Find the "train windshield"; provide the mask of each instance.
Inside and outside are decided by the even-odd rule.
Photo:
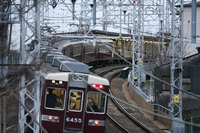
[[[45,106],[46,108],[57,109],[64,109],[65,90],[56,88],[47,88],[46,91],[46,101]]]
[[[96,112],[103,113],[105,112],[105,106],[106,98],[105,94],[103,94],[99,92],[90,92],[92,91],[88,92],[87,103],[87,112],[90,112],[93,113],[91,112],[98,113]]]
[[[83,111],[82,110],[82,106],[83,96],[83,91],[79,90],[70,90],[69,96],[70,94],[70,96],[68,108],[70,111],[79,112]]]

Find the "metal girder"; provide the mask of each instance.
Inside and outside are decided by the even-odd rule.
[[[82,29],[78,29],[82,31],[80,32],[83,32],[86,36],[87,33],[85,32],[89,31],[90,22],[87,16],[87,9],[88,11],[87,7],[88,8],[87,4],[89,0],[81,0],[81,15],[79,19],[80,19],[80,25],[78,26]]]
[[[168,4],[170,7],[170,11],[173,12],[173,8],[174,10],[173,5],[173,0],[167,0]]]
[[[39,133],[40,127],[38,123],[40,123],[40,76],[38,66],[39,68],[40,60],[40,56],[39,58],[40,52],[40,9],[41,1],[39,0],[28,0],[30,1],[25,0],[21,0],[20,3],[20,33],[21,31],[20,40],[20,46],[21,60],[21,64],[27,64],[27,61],[26,54],[29,58],[29,54],[34,55],[35,57],[36,71],[33,72],[33,75],[35,83],[30,87],[29,88],[25,87],[25,84],[29,82],[28,78],[27,78],[24,73],[21,77],[20,82],[20,86],[21,88],[19,92],[19,98],[20,102],[19,107],[19,118],[18,122],[19,122],[18,132],[23,133],[27,131],[26,127],[30,128],[27,130],[30,130],[35,133]],[[25,46],[25,42],[28,37],[30,41],[37,40],[38,43],[33,45],[35,45],[35,49],[29,53],[26,51]],[[30,9],[29,12],[24,12],[29,8],[33,6],[34,7],[31,11]],[[34,118],[30,117],[30,113],[31,113]],[[28,104],[31,106],[27,107],[25,106]],[[25,112],[25,107],[26,107],[26,111]],[[31,122],[29,121],[31,118]],[[29,117],[30,119],[27,118]]]
[[[160,5],[158,14],[159,20],[159,34],[160,38],[159,36],[158,49],[158,55],[159,55],[161,56],[157,56],[157,60],[160,65],[163,64],[164,64],[164,58],[163,60],[164,54],[163,55],[164,50],[164,2],[163,0],[159,0],[159,5]],[[162,4],[163,6],[161,6]]]
[[[171,110],[171,117],[174,119],[178,119],[182,120],[182,91],[180,91],[184,88],[182,86],[183,66],[183,52],[182,54],[183,48],[183,0],[172,0],[172,6],[171,4],[172,11],[172,15],[171,36],[171,58],[172,56],[171,64],[170,75],[171,91],[171,98],[169,106],[170,106]],[[184,132],[184,125],[181,125],[179,128],[176,124],[172,119],[172,131],[173,133],[180,132]],[[175,94],[179,95],[180,99],[179,98],[179,102],[175,102]],[[176,86],[181,89],[179,91],[175,91],[174,87],[172,86]]]
[[[143,50],[141,49],[143,48],[142,46],[144,41],[141,41],[141,27],[142,27],[144,22],[143,21],[143,14],[144,10],[142,10],[144,5],[144,1],[138,0],[139,1],[134,1],[133,6],[133,24],[133,54],[132,61],[133,65],[132,70],[132,81],[136,87],[138,87],[140,90],[141,80],[141,71],[140,69],[142,68],[143,64],[142,54],[141,54]],[[134,65],[137,65],[137,67],[134,67]]]

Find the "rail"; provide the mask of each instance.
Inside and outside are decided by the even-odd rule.
[[[107,118],[108,118],[119,128],[125,133],[130,133],[126,128],[121,125],[114,119],[108,114],[106,114]]]
[[[127,110],[120,105],[118,101],[112,98],[111,97],[112,102],[116,105],[118,109],[132,121],[144,130],[149,133],[153,133],[153,131],[149,128],[147,127],[142,123],[130,114],[129,115],[129,111],[128,113]],[[98,73],[98,75],[102,75],[101,76],[108,72],[110,72],[112,70],[121,69],[125,67],[122,66],[117,66],[119,67],[114,67],[110,69],[105,70]],[[122,129],[120,130],[126,130],[123,132],[128,132],[128,130],[127,130],[117,122],[112,120],[115,124],[117,124],[118,127]],[[108,80],[111,81],[111,79],[117,75],[118,73],[119,75],[119,71],[117,71],[117,72],[109,76]],[[109,91],[110,95],[113,95],[110,89]],[[108,118],[108,113],[107,116]]]
[[[117,100],[111,98],[112,102],[117,106],[117,109],[118,107],[120,111],[130,119],[136,124],[144,130],[149,133],[153,133],[153,131],[138,120],[130,114],[129,114],[125,108],[121,106]],[[112,96],[113,95],[110,89],[109,92]]]

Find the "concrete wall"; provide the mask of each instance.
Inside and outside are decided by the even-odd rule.
[[[150,111],[154,112],[154,106],[147,102],[139,95],[134,91],[133,90],[130,86],[128,88],[130,96],[135,100],[139,107],[146,109]],[[170,129],[171,125],[171,121],[167,119],[159,117],[154,117],[154,115],[148,114],[152,116],[152,118],[156,118],[157,120],[163,124],[168,128]],[[158,114],[163,115],[169,117],[169,115],[167,115],[167,114],[160,111],[157,111]]]
[[[134,91],[133,90],[130,86],[128,88],[132,99],[133,98],[135,100],[139,107],[152,111],[154,110],[154,108],[151,104],[147,102],[139,95]]]
[[[157,117],[157,120],[162,123],[170,129],[171,129],[171,120],[166,119],[161,117]],[[171,117],[165,113],[164,113],[160,111],[156,112],[161,115],[163,115],[167,117]]]

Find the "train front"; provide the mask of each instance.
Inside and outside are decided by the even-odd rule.
[[[97,90],[101,90],[107,93],[109,92],[109,83],[107,79],[92,75],[88,74],[83,74],[79,73],[75,74],[69,73],[54,73],[48,74],[45,78],[45,83],[42,96],[41,109],[41,118],[42,126],[49,132],[58,133],[67,132],[82,133],[80,132],[89,133],[101,133],[105,131],[105,127],[107,106],[107,96]]]

